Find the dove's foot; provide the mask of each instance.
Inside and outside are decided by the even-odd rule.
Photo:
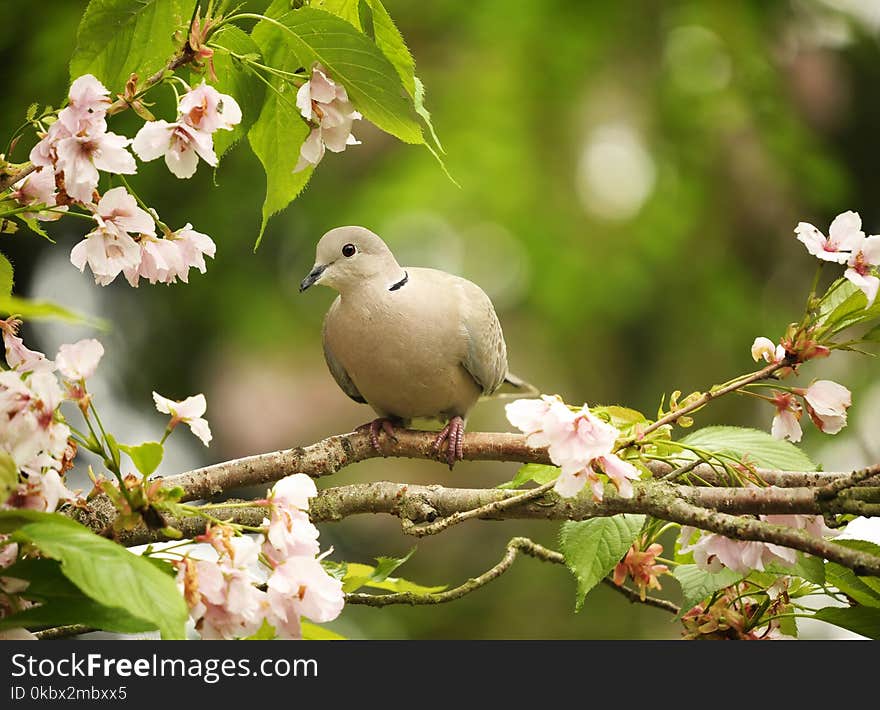
[[[387,418],[378,418],[366,424],[362,425],[359,429],[368,429],[370,442],[375,451],[383,455],[385,455],[381,448],[379,438],[380,431],[383,431],[392,440],[397,442],[397,438],[394,431],[394,421]]]
[[[447,444],[446,453],[446,460],[451,470],[457,460],[463,460],[463,436],[465,427],[463,418],[459,416],[454,416],[440,432],[433,443],[433,449],[439,456],[444,440]]]

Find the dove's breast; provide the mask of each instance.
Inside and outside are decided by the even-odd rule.
[[[324,331],[325,345],[344,369],[364,399],[382,416],[392,416],[407,420],[415,418],[449,418],[453,416],[465,416],[480,396],[482,390],[462,364],[468,354],[467,335],[462,325],[462,298],[455,283],[443,283],[444,278],[457,279],[442,272],[415,268],[407,270],[409,278],[404,286],[391,292],[384,287],[368,295],[348,294],[335,302],[328,313]]]

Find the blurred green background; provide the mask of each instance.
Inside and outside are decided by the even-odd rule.
[[[188,221],[213,237],[219,249],[205,276],[194,273],[188,285],[131,288],[121,279],[103,290],[69,264],[69,251],[84,232],[77,219],[50,225],[57,246],[30,235],[3,236],[3,249],[14,262],[21,295],[53,299],[112,321],[113,330],[100,336],[108,352],[95,385],[103,417],[125,442],[157,437],[165,420],[152,410],[151,389],[176,398],[204,391],[215,439],[207,451],[183,430],[173,436],[161,473],[309,442],[360,425],[373,413],[342,395],[324,366],[320,344],[321,319],[334,294],[320,288],[299,296],[296,285],[313,263],[315,243],[326,230],[344,224],[363,224],[385,237],[403,264],[440,267],[476,281],[492,296],[505,329],[512,370],[571,403],[620,403],[654,413],[663,392],[697,390],[751,368],[749,347],[756,334],[777,339],[802,306],[815,263],[791,232],[800,219],[824,228],[839,211],[859,210],[869,234],[880,229],[877,170],[880,2],[851,0],[716,3],[702,2],[411,2],[388,0],[388,8],[412,49],[457,188],[444,176],[426,150],[405,146],[363,122],[354,126],[362,145],[325,158],[305,193],[270,224],[259,252],[252,253],[265,186],[260,165],[244,144],[229,153],[214,176],[203,164],[192,181],[176,180],[159,160],[143,166],[131,183],[173,228]],[[661,611],[630,604],[605,587],[594,590],[580,614],[574,614],[574,581],[563,569],[522,558],[502,579],[456,603],[434,608],[349,608],[332,627],[352,638],[676,638],[680,628]],[[32,101],[57,104],[66,93],[68,61],[85,0],[43,0],[38,20],[25,2],[7,8],[0,29],[5,84],[0,99],[0,135],[10,136]],[[494,564],[514,534],[555,545],[557,524],[472,522],[419,542],[417,554],[399,573],[422,584],[456,584]],[[802,372],[840,380],[856,392],[850,427],[834,440],[806,427],[805,449],[827,468],[844,468],[879,457],[880,390],[872,387],[878,366],[866,358],[842,354]],[[516,464],[463,462],[451,473],[440,463],[379,459],[354,466],[319,485],[383,479],[464,486],[493,486],[512,477]],[[376,555],[402,555],[414,544],[392,519],[367,516],[321,527],[334,559],[368,562]],[[744,399],[729,399],[698,415],[697,426],[722,422],[768,428],[772,412]],[[29,342],[53,354],[59,343],[94,334],[87,329],[39,323],[27,327]],[[479,405],[468,426],[474,430],[509,430],[499,401]],[[127,115],[110,128],[133,136],[139,121]],[[12,158],[24,160],[31,144],[24,141]],[[664,578],[664,594],[676,593],[675,580]]]

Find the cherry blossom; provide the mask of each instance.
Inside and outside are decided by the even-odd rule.
[[[47,512],[54,512],[60,502],[75,499],[76,495],[66,487],[59,473],[54,470],[48,470],[45,474],[31,473],[25,481],[21,482],[6,504],[16,508],[29,509]]]
[[[283,479],[275,484],[268,498],[270,506],[270,517],[263,520],[263,526],[267,527],[266,540],[263,546],[263,551],[267,558],[277,564],[293,556],[308,556],[313,557],[319,553],[318,531],[308,518],[308,499],[317,495],[317,490],[311,478],[304,474],[294,474]]]
[[[662,545],[658,543],[653,543],[645,549],[641,549],[642,542],[633,544],[624,558],[615,568],[613,576],[614,583],[619,586],[623,585],[627,576],[631,576],[638,589],[641,600],[645,601],[647,589],[662,589],[658,577],[663,574],[668,573],[669,569],[667,565],[655,563],[656,557],[662,553],[663,549]]]
[[[95,277],[95,282],[100,285],[107,285],[113,281],[120,272],[137,266],[140,262],[141,252],[137,242],[126,232],[122,232],[111,226],[101,226],[86,235],[84,239],[73,247],[70,254],[71,263],[82,272],[87,264]]]
[[[15,183],[11,197],[23,206],[38,205],[50,208],[56,208],[58,196],[54,172],[49,168],[42,167]],[[41,221],[54,221],[63,217],[62,212],[67,210],[67,206],[57,207],[58,211],[48,211],[26,212],[22,215],[27,218],[35,218]]]
[[[202,84],[189,91],[181,98],[178,108],[182,120],[195,128],[208,133],[212,133],[219,129],[231,130],[242,121],[242,112],[234,98],[226,94],[221,94],[214,87],[207,85],[203,80]]]
[[[319,63],[313,67],[311,78],[298,89],[296,103],[302,116],[313,125],[309,135],[301,147],[299,160],[293,172],[298,172],[308,167],[317,165],[324,156],[325,148],[337,153],[344,151],[348,145],[360,145],[359,141],[351,133],[353,121],[362,119],[361,114],[354,109],[343,86],[329,78],[326,71]]]
[[[756,362],[762,358],[769,363],[780,363],[786,356],[786,351],[783,345],[776,345],[769,339],[765,337],[756,337],[751,348],[751,355]]]
[[[797,235],[797,239],[805,245],[809,253],[822,260],[844,264],[850,257],[849,251],[858,246],[864,237],[860,215],[854,212],[848,211],[837,216],[833,221],[829,229],[828,238],[812,224],[800,222],[794,230]]]
[[[800,389],[794,390],[804,397],[808,413],[816,426],[824,433],[836,434],[847,424],[847,410],[852,404],[851,392],[846,387],[829,380],[818,380],[805,390]]]
[[[199,157],[209,165],[215,166],[219,163],[213,148],[213,141],[210,133],[194,127],[184,121],[170,123],[164,120],[148,121],[138,132],[132,142],[132,147],[137,156],[143,161],[148,162],[164,156],[165,162],[169,170],[178,178],[187,179],[193,176],[197,169]]]
[[[66,424],[56,419],[56,410],[65,396],[54,375],[47,371],[27,373],[25,377],[17,371],[0,371],[0,420],[5,423],[0,429],[0,449],[9,454],[18,468],[28,473],[40,473],[47,468],[58,470],[64,457],[70,431]]]
[[[85,339],[72,344],[65,344],[60,347],[55,361],[58,369],[64,376],[72,380],[80,380],[87,379],[93,375],[104,353],[104,349],[101,343],[94,339]]]
[[[344,605],[344,596],[341,581],[326,573],[319,560],[312,557],[299,556],[289,558],[272,572],[267,582],[267,598],[270,612],[268,618],[282,638],[297,638],[301,635],[299,617],[304,616],[315,622],[326,622],[337,618]]]
[[[796,443],[802,439],[802,431],[799,421],[802,409],[796,398],[791,394],[786,392],[776,392],[773,399],[776,409],[771,428],[771,435],[778,439],[787,439]]]
[[[71,197],[83,203],[91,203],[99,178],[99,170],[119,174],[136,174],[136,163],[126,148],[130,144],[130,139],[105,130],[106,125],[97,126],[91,126],[83,132],[59,139],[55,147],[57,158],[57,170],[63,173],[65,192]]]
[[[508,420],[527,435],[530,446],[547,446],[551,461],[562,469],[554,488],[560,496],[569,497],[578,494],[588,482],[596,501],[602,501],[604,488],[599,472],[606,474],[623,498],[634,496],[631,481],[641,476],[636,468],[612,453],[620,432],[615,427],[596,416],[585,406],[574,412],[558,398],[544,395],[541,399],[516,401],[505,406]]]
[[[172,429],[180,422],[186,423],[190,428],[193,434],[201,440],[205,446],[208,446],[212,438],[208,422],[202,416],[206,411],[206,400],[203,394],[191,396],[181,401],[177,401],[166,398],[154,391],[152,394],[157,410],[162,413],[170,414],[172,418],[168,426]]]
[[[51,361],[41,352],[31,350],[24,345],[23,341],[18,335],[18,330],[21,324],[20,320],[13,318],[0,321],[0,329],[4,343],[6,362],[9,367],[18,372],[54,371],[56,365]]]
[[[865,294],[868,306],[872,305],[875,301],[880,283],[880,278],[874,275],[872,267],[880,265],[880,236],[874,235],[867,237],[862,236],[853,246],[847,262],[848,268],[844,273],[845,277]]]
[[[724,566],[738,573],[746,574],[752,570],[763,571],[768,564],[777,563],[790,566],[796,562],[796,551],[770,543],[736,540],[712,533],[704,533],[692,544],[688,544],[696,529],[683,525],[679,538],[680,554],[693,553],[694,560],[699,567],[711,572],[719,572]]]
[[[230,557],[223,555],[218,562],[188,559],[178,563],[178,584],[190,608],[190,615],[202,637],[209,640],[241,638],[255,633],[262,623],[265,594],[255,586],[246,568],[238,565]]]
[[[91,74],[86,74],[79,77],[72,83],[68,94],[69,106],[74,113],[84,118],[90,114],[103,116],[110,105],[109,90],[95,77]]]
[[[109,190],[101,197],[94,211],[94,216],[99,226],[114,229],[118,232],[124,232],[134,234],[155,235],[155,223],[153,217],[146,211],[138,206],[136,199],[123,187],[117,187]]]

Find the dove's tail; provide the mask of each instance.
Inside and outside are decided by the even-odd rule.
[[[513,399],[532,398],[542,394],[538,388],[512,373],[508,372],[499,388],[491,395],[491,399]]]

